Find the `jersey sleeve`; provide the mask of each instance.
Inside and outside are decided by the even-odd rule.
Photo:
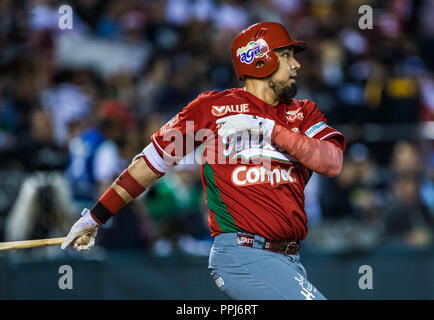
[[[196,132],[203,127],[203,118],[202,97],[199,96],[191,102],[172,118],[156,132],[151,137],[151,143],[140,154],[135,157],[133,161],[139,157],[142,157],[153,171],[158,174],[163,174],[167,172],[174,166],[180,162],[184,156],[194,151],[194,148],[200,145],[201,141],[195,141]]]
[[[320,111],[317,105],[311,101],[305,100],[306,103],[304,107],[305,111],[305,116],[301,130],[301,133],[311,138],[328,141],[334,144],[344,151],[346,147],[346,139],[342,133],[328,125],[325,117]]]

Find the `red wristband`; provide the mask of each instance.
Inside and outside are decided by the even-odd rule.
[[[126,190],[130,195],[133,199],[137,197],[145,191],[145,188],[141,185],[129,174],[128,170],[124,170],[121,174],[116,180],[115,183],[119,186]]]
[[[100,197],[99,202],[101,202],[105,208],[106,208],[113,214],[114,214],[123,207],[126,203],[123,199],[114,189],[110,187],[104,194]]]

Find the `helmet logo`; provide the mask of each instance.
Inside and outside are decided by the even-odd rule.
[[[254,59],[263,57],[264,55],[268,53],[269,49],[268,45],[265,40],[261,39],[259,39],[255,41],[250,41],[246,46],[242,47],[237,50],[237,57],[240,56],[240,61],[243,63],[250,64]]]

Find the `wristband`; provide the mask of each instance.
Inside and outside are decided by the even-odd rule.
[[[109,219],[126,204],[126,203],[113,188],[110,187],[100,198],[94,207],[90,210],[93,218],[99,223],[103,224]]]
[[[124,170],[121,174],[116,180],[115,183],[119,186],[123,188],[132,198],[136,198],[145,191],[145,188],[136,181],[131,175],[128,171],[129,170]]]

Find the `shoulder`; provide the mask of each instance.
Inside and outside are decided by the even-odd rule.
[[[211,105],[226,104],[230,101],[234,101],[233,97],[234,98],[239,98],[238,93],[238,89],[225,89],[227,90],[219,91],[215,90],[202,92],[202,93],[198,95],[195,99],[188,104],[187,109],[205,109]]]
[[[315,102],[308,99],[298,100],[300,99],[293,99],[291,106],[295,109],[301,108],[303,114],[305,119],[310,119],[314,118],[323,117],[324,116],[317,104]]]
[[[215,91],[206,91],[201,93],[193,100],[188,103],[184,109],[185,110],[200,109],[203,105],[220,97],[222,92],[214,90]]]
[[[292,105],[293,105],[296,107],[302,107],[305,113],[310,113],[315,110],[318,109],[319,111],[319,109],[316,103],[308,99],[298,100],[300,99],[293,99],[292,101]]]
[[[203,123],[204,119],[208,118],[211,114],[210,112],[208,115],[207,110],[209,109],[214,105],[226,101],[225,97],[227,97],[232,93],[231,89],[227,89],[229,90],[219,91],[215,90],[211,91],[206,91],[199,94],[195,99],[191,101],[177,114],[169,121],[170,125],[176,124],[178,121],[187,120],[194,120],[198,123]]]
[[[228,89],[221,91],[216,90],[208,91],[202,93],[198,96],[198,100],[206,102],[216,100],[223,98],[226,98],[232,96],[236,96],[237,92],[240,89],[234,88],[232,89]]]

